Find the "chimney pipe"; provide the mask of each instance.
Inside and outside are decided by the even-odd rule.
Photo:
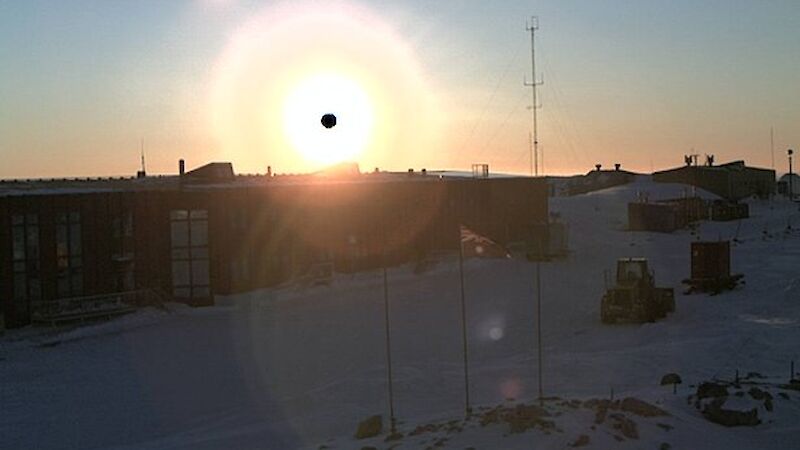
[[[596,164],[595,167],[597,171],[600,171],[602,166],[601,164]]]
[[[615,171],[619,171],[621,166],[621,164],[620,163],[616,163],[614,164],[615,170]]]
[[[182,176],[185,174],[185,162],[183,159],[179,159],[179,175]]]
[[[272,177],[272,170],[271,166],[268,166],[267,169],[267,177]]]

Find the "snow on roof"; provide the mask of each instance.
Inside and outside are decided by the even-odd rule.
[[[161,175],[144,177],[45,179],[0,180],[0,196],[43,195],[60,195],[149,190],[165,190],[182,188],[190,190],[221,189],[251,186],[360,183],[386,182],[390,181],[409,182],[432,181],[445,178],[474,179],[472,172],[443,170],[407,172],[370,172],[358,174],[332,175],[324,172],[305,174],[278,174],[271,176],[261,174],[214,177],[194,176],[193,174],[211,172],[213,176],[219,168],[227,173],[228,166],[216,162],[186,173],[183,178],[177,175]],[[489,178],[520,178],[523,176],[507,174],[490,173]]]
[[[438,171],[427,171],[427,174],[434,175],[451,178],[476,178],[472,172],[465,171],[449,170],[440,170]],[[488,174],[488,178],[531,178],[525,175],[512,174],[489,172]]]

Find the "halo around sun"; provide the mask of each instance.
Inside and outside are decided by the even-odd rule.
[[[363,8],[344,2],[305,4],[289,3],[267,8],[235,32],[214,68],[210,110],[212,127],[222,157],[236,162],[238,166],[261,172],[269,164],[283,173],[313,170],[341,161],[354,161],[365,167],[420,163],[419,153],[429,149],[437,135],[437,113],[434,99],[409,46],[383,21]],[[328,112],[337,118],[336,127],[324,128],[319,119]]]

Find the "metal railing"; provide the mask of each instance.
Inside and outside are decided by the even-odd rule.
[[[31,321],[50,323],[73,320],[83,320],[89,318],[118,315],[134,311],[137,307],[148,306],[162,307],[165,298],[163,293],[156,289],[140,289],[129,291],[58,299],[41,301],[31,302]]]

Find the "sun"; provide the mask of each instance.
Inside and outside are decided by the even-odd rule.
[[[282,117],[283,132],[286,140],[300,155],[310,163],[327,165],[340,162],[355,160],[369,144],[373,132],[374,116],[374,109],[367,91],[353,78],[337,73],[318,73],[302,79],[289,89],[283,102]],[[336,126],[326,129],[319,120],[326,114],[334,114],[338,120]]]
[[[438,156],[440,134],[447,116],[439,106],[431,78],[417,60],[413,47],[380,15],[349,0],[326,2],[299,0],[271,4],[256,12],[235,29],[212,71],[207,112],[219,159],[235,161],[238,169],[260,173],[268,168],[279,173],[300,173],[318,170],[339,162],[357,162],[361,167],[386,169],[433,165]],[[326,113],[336,116],[336,125],[327,129],[320,120]]]

